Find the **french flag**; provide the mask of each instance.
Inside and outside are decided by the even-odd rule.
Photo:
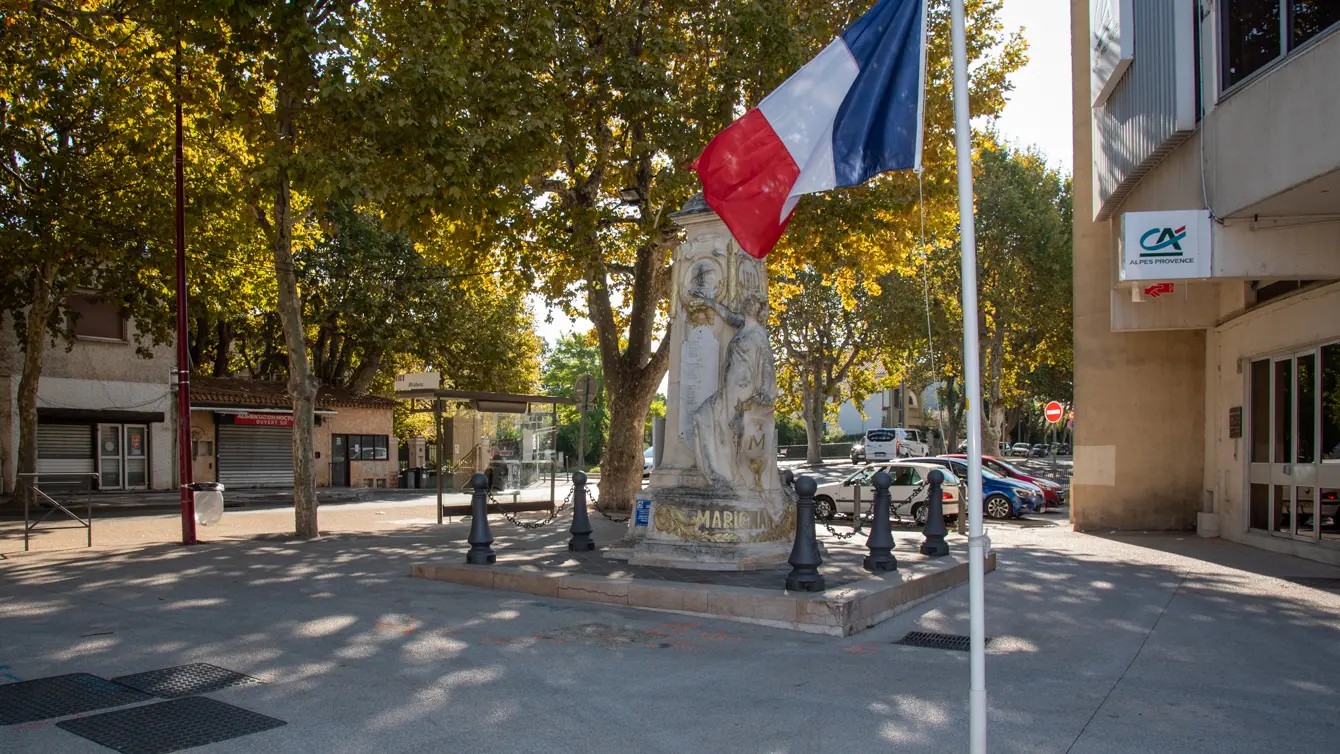
[[[756,258],[767,256],[783,233],[801,195],[856,185],[886,171],[920,167],[925,22],[924,0],[881,0],[814,58],[745,115],[715,136],[692,166],[702,180],[704,200],[723,219],[743,249]]]

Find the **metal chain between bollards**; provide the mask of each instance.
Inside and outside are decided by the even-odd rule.
[[[603,517],[608,520],[615,523],[627,523],[631,518],[631,516],[619,518],[611,515],[601,508],[598,503],[598,495],[594,495],[588,492],[588,504],[592,507]]]
[[[488,492],[490,502],[497,506],[505,519],[516,527],[529,530],[536,529],[552,524],[570,503],[572,495],[571,488],[565,500],[543,520],[536,522],[528,522],[520,520],[514,512],[509,511],[504,508],[506,504],[497,499],[492,490]]]
[[[853,522],[853,530],[847,533],[840,533],[832,527],[828,520],[821,520],[831,536],[844,541],[849,539],[862,532],[855,528],[857,521],[854,515]],[[913,501],[927,485],[927,481],[924,480],[918,484],[906,499],[896,504],[899,507]],[[873,512],[874,504],[872,500],[864,515],[869,515]]]

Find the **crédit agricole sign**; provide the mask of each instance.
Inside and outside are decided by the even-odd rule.
[[[1208,211],[1202,210],[1134,212],[1125,213],[1121,219],[1121,258],[1120,281],[1132,281],[1194,279],[1210,278],[1212,274],[1211,221]]]

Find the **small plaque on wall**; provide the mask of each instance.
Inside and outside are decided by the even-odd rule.
[[[1229,409],[1229,437],[1235,439],[1242,437],[1242,406],[1236,406]]]

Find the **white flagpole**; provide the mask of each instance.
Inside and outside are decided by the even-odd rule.
[[[984,533],[982,499],[981,399],[973,180],[972,173],[972,140],[969,110],[964,0],[951,0],[951,29],[954,75],[955,139],[958,179],[961,249],[962,304],[964,324],[964,357],[966,416],[968,438],[970,647],[969,754],[986,754],[986,711],[987,703],[985,661],[984,564],[989,541]]]

